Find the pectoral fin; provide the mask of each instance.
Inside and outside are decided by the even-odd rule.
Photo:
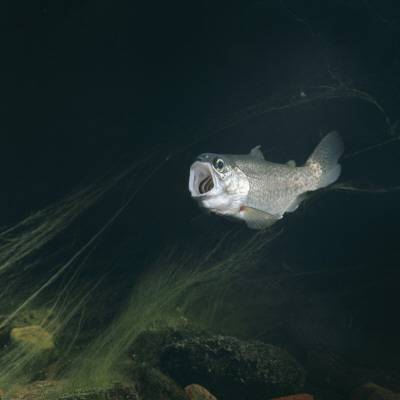
[[[270,214],[264,211],[249,207],[243,205],[240,210],[240,214],[250,229],[262,229],[272,225],[283,216]]]

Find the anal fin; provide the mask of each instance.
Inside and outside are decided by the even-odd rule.
[[[302,194],[301,194],[296,197],[285,211],[286,212],[294,212],[298,207],[301,202],[306,198],[306,194],[304,193]]]
[[[253,208],[252,207],[242,206],[240,210],[240,214],[250,229],[263,229],[272,225],[278,220],[283,217],[280,215],[276,215],[270,214],[264,211]]]

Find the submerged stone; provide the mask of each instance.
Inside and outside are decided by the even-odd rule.
[[[36,381],[21,388],[8,399],[15,400],[29,400],[38,399],[61,400],[142,400],[139,396],[134,385],[125,383],[116,383],[111,387],[103,389],[97,389],[77,391],[76,392],[63,395],[58,394],[62,392],[65,381]]]
[[[161,359],[163,370],[181,384],[185,386],[195,382],[203,386],[215,394],[219,400],[243,400],[247,399],[256,400],[264,400],[269,397],[274,397],[299,393],[305,381],[305,372],[300,363],[296,360],[284,349],[257,341],[242,341],[232,337],[214,336],[207,338],[195,338],[183,340],[165,347]]]
[[[140,396],[145,400],[149,399],[150,400],[186,400],[184,391],[169,376],[165,375],[157,369],[146,363],[140,363],[131,362],[127,366]]]
[[[131,350],[131,359],[138,363],[143,362],[149,365],[158,367],[160,363],[160,359],[163,350],[166,346],[189,338],[202,336],[205,334],[201,330],[188,326],[189,327],[181,328],[163,327],[156,329],[147,330],[141,333],[135,342],[134,346]]]
[[[370,382],[368,382],[356,388],[353,392],[351,396],[351,400],[400,400],[400,394],[392,392],[388,389],[382,387]]]
[[[47,366],[56,356],[56,349],[52,335],[48,333],[45,329],[37,325],[28,326],[12,329],[10,336],[12,343],[22,352],[20,353],[30,354],[29,361],[26,366],[27,369],[39,369]]]
[[[314,400],[314,396],[311,395],[306,393],[302,393],[302,394],[287,396],[271,399],[272,400]]]
[[[217,400],[208,390],[201,386],[197,384],[193,384],[186,386],[184,390],[185,390],[186,398],[188,400]]]
[[[135,386],[132,384],[127,384],[117,383],[112,388],[97,390],[86,391],[61,397],[59,400],[142,400],[139,396]]]
[[[51,331],[59,325],[59,323],[53,311],[49,310],[45,308],[40,308],[38,309],[28,310],[20,312],[13,318],[9,320],[6,315],[0,315],[0,346],[6,345],[10,342],[11,336],[11,332],[15,328],[21,328],[29,326],[40,326],[47,331]]]
[[[36,345],[45,350],[54,350],[55,346],[51,335],[44,329],[41,326],[36,325],[32,326],[28,326],[17,328],[12,329],[10,336],[13,341],[18,343],[24,346],[32,346]]]
[[[38,309],[28,310],[20,312],[11,323],[12,327],[17,328],[28,326],[33,326],[38,325],[42,326],[48,330],[55,327],[59,325],[59,324],[55,315],[52,311],[45,308],[40,308]]]

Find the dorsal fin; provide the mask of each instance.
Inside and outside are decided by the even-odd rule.
[[[264,157],[260,149],[260,145],[258,145],[251,150],[250,155],[256,158],[264,160]]]

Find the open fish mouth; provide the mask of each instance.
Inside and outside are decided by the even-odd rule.
[[[209,193],[215,187],[213,175],[209,164],[197,161],[192,164],[190,171],[189,184],[189,190],[194,198]]]

